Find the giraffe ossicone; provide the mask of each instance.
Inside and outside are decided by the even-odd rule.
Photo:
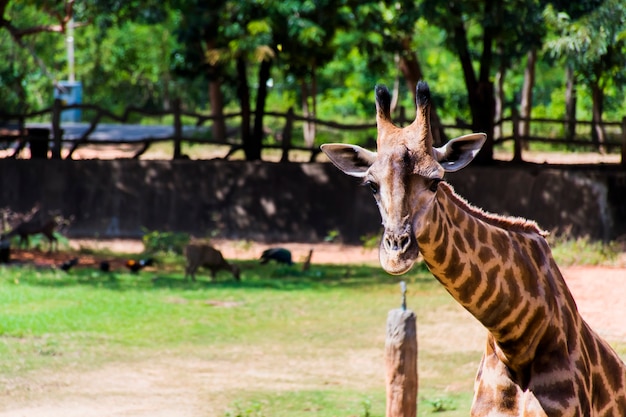
[[[503,416],[626,416],[626,366],[617,354],[582,318],[545,239],[545,234],[534,221],[490,214],[470,205],[443,180],[444,173],[458,171],[470,163],[483,145],[487,135],[476,133],[453,139],[439,148],[433,147],[430,123],[430,93],[427,83],[419,82],[416,91],[416,118],[409,126],[399,127],[393,124],[390,113],[390,94],[384,86],[376,86],[377,150],[371,151],[356,145],[340,144],[324,144],[322,150],[332,163],[346,174],[360,178],[372,191],[380,212],[384,229],[379,251],[381,266],[390,274],[403,274],[412,268],[420,252],[430,271],[454,298],[486,327],[489,333],[484,354],[477,373],[471,415],[476,417]]]

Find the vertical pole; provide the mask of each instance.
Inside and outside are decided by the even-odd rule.
[[[67,26],[66,44],[67,46],[68,70],[68,81],[73,83],[75,80],[75,70],[74,47],[74,21],[72,17],[69,22]]]
[[[622,166],[626,168],[626,117],[625,115],[622,119]]]
[[[289,162],[289,151],[291,147],[292,136],[294,117],[294,112],[293,107],[290,107],[287,112],[285,125],[282,136],[282,154],[280,162]]]
[[[173,159],[180,159],[182,155],[181,150],[182,132],[181,109],[181,103],[180,98],[176,97],[173,102],[174,120],[174,146]]]
[[[403,285],[403,303],[402,308],[392,310],[388,313],[385,349],[386,383],[386,417],[416,417],[417,411],[418,377],[417,362],[417,342],[416,319],[415,314],[410,310],[406,310],[404,294],[405,288]]]
[[[51,159],[61,159],[62,137],[63,133],[60,124],[62,104],[62,100],[58,98],[54,100],[53,106],[52,121],[53,145],[51,155]]]
[[[512,112],[512,124],[514,144],[514,149],[513,162],[522,162],[522,139],[520,129],[520,118],[518,113],[515,107],[513,107]]]

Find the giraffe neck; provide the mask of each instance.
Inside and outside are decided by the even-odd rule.
[[[416,237],[425,262],[434,275],[455,299],[487,328],[501,350],[502,360],[513,368],[523,366],[532,360],[537,347],[542,341],[551,320],[558,319],[561,310],[555,301],[565,293],[569,295],[561,276],[550,256],[549,248],[536,224],[514,219],[491,216],[472,207],[455,194],[449,185],[441,183],[430,216],[430,224]]]

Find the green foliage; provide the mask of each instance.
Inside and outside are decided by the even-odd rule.
[[[377,234],[360,236],[362,237],[360,239],[365,249],[372,249],[378,247],[378,246],[380,242],[380,233]]]
[[[98,104],[120,114],[130,104],[136,107],[150,109],[161,109],[165,98],[174,95],[174,85],[167,82],[172,78],[169,72],[169,57],[174,47],[174,40],[167,25],[172,23],[172,21],[162,24],[157,37],[155,34],[154,25],[126,22],[108,29],[104,38],[95,28],[88,27],[77,31],[77,48],[81,51],[90,51],[79,55],[82,59],[77,64],[77,78],[83,81],[85,101]],[[95,59],[82,61],[92,55]]]
[[[361,403],[363,407],[363,410],[362,417],[372,417],[371,411],[372,405],[370,400],[368,399],[361,401]]]
[[[561,266],[578,265],[596,265],[609,264],[617,259],[621,251],[620,245],[616,242],[609,242],[607,243],[591,239],[587,237],[572,238],[568,233],[563,233],[549,236],[549,242],[552,247],[553,255],[557,264]]]
[[[623,68],[626,63],[626,6],[622,0],[605,0],[597,7],[590,8],[586,13],[576,19],[572,19],[568,13],[555,9],[551,4],[546,7],[543,15],[547,25],[551,28],[552,34],[545,44],[545,49],[552,57],[566,62],[575,69],[584,83],[590,86],[601,84],[604,88],[610,84],[622,87],[626,82]]]
[[[335,242],[339,239],[340,235],[339,231],[335,229],[331,230],[330,229],[324,239],[325,242]]]
[[[515,106],[519,100],[526,52],[532,47],[539,49],[533,116],[557,118],[564,116],[563,65],[555,65],[555,61],[574,65],[578,79],[590,87],[589,81],[599,82],[605,98],[603,112],[612,119],[621,118],[625,101],[621,90],[626,80],[624,65],[626,58],[626,6],[619,0],[550,3],[544,10],[544,2],[521,0],[502,2],[394,2],[363,1],[354,3],[295,0],[277,2],[176,0],[172,3],[141,0],[117,3],[95,0],[88,4],[74,3],[76,76],[83,84],[84,103],[95,103],[119,114],[128,105],[157,110],[167,109],[173,97],[181,97],[187,111],[206,111],[212,107],[208,97],[209,81],[220,81],[225,108],[239,110],[238,92],[243,84],[235,67],[235,59],[244,59],[251,89],[250,103],[255,103],[255,75],[262,60],[272,60],[267,110],[286,111],[290,106],[302,115],[302,103],[310,98],[303,87],[316,97],[315,116],[327,120],[360,123],[373,123],[373,88],[375,84],[392,85],[398,77],[399,104],[410,116],[415,105],[398,69],[398,57],[415,52],[425,79],[431,84],[434,102],[444,124],[473,120],[467,86],[480,72],[491,82],[496,71],[505,68],[505,108]],[[16,29],[25,30],[43,25],[55,25],[65,11],[63,2],[8,1],[0,28],[0,72],[0,107],[13,114],[46,108],[52,104],[53,81],[68,79],[64,32],[40,32],[21,37],[19,42],[8,29],[9,22]],[[316,145],[326,140],[366,144],[375,136],[369,131],[341,133],[319,129]],[[592,99],[589,88],[578,88],[577,117],[590,120]],[[297,130],[293,142],[301,143],[303,134]],[[483,45],[484,39],[492,39],[492,43]],[[558,134],[548,128],[547,135]],[[129,121],[140,122],[138,115]],[[84,119],[93,115],[87,110]]]
[[[160,252],[165,253],[182,254],[185,247],[189,242],[190,238],[189,234],[180,232],[170,232],[156,231],[158,230],[150,231],[144,228],[144,233],[142,240],[146,253],[156,254]]]
[[[254,402],[248,405],[243,405],[238,402],[234,405],[235,409],[233,410],[227,410],[224,415],[224,417],[263,417],[266,415],[262,411],[262,406],[259,402]]]
[[[29,248],[35,248],[41,250],[48,250],[50,246],[50,243],[47,237],[40,233],[28,236]],[[55,245],[55,249],[57,246],[59,250],[67,249],[70,247],[69,240],[64,236],[58,232],[53,232],[53,236],[57,238],[57,242]],[[11,240],[12,247],[19,247],[20,241],[20,236],[14,236]]]
[[[456,405],[452,399],[448,398],[443,398],[439,398],[431,399],[424,400],[430,406],[433,413],[438,413],[457,409],[456,408]]]

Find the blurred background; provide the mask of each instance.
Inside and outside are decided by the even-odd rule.
[[[434,99],[433,118],[437,142],[472,131],[487,132],[489,139],[477,163],[491,162],[495,146],[513,151],[513,134],[521,135],[524,150],[535,138],[539,149],[595,151],[602,154],[621,151],[625,99],[622,93],[626,75],[626,7],[621,0],[555,1],[532,0],[430,1],[359,1],[341,0],[221,1],[89,0],[85,1],[1,0],[0,5],[0,112],[14,117],[29,114],[24,123],[50,122],[55,97],[65,105],[88,104],[122,117],[128,106],[158,113],[157,118],[130,112],[123,122],[172,125],[176,106],[181,106],[183,125],[201,124],[198,119],[184,119],[184,112],[213,118],[201,135],[204,140],[222,141],[232,136],[243,142],[241,158],[249,160],[261,159],[261,147],[281,143],[285,113],[291,108],[302,119],[359,124],[373,122],[373,85],[384,83],[393,91],[396,118],[412,120],[415,83],[422,78],[429,83]],[[295,146],[313,147],[330,139],[319,122],[298,124],[292,139]],[[60,122],[91,122],[98,113],[91,107],[63,110]],[[329,136],[337,141],[371,144],[372,130],[347,130]],[[282,116],[272,120],[272,111]]]

